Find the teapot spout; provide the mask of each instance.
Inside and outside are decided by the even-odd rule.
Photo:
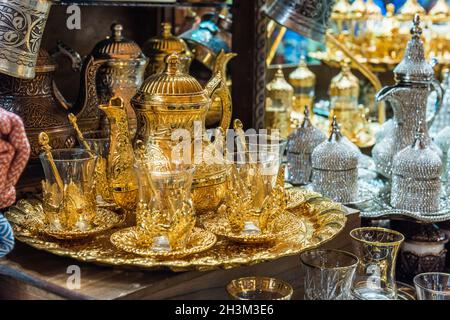
[[[397,84],[393,86],[386,86],[381,89],[375,96],[375,98],[376,102],[380,102],[382,101],[389,100],[398,88]]]
[[[238,54],[232,53],[225,53],[223,48],[218,55],[213,69],[213,73],[212,77],[206,85],[205,89],[210,97],[212,97],[213,93],[219,88],[221,84],[226,82],[226,67],[228,63],[231,59]]]
[[[231,122],[232,110],[232,102],[226,79],[226,69],[228,62],[238,54],[232,53],[226,53],[222,49],[217,58],[213,70],[213,76],[207,84],[205,89],[209,97],[214,101],[214,98],[218,98],[220,102],[222,111],[222,115],[220,123],[220,127],[225,131],[229,128]]]

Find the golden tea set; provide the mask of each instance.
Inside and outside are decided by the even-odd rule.
[[[98,64],[98,76],[103,79],[99,91],[101,98],[96,108],[101,120],[98,126],[86,126],[83,115],[68,113],[67,119],[80,147],[64,149],[51,138],[53,131],[38,133],[39,157],[46,178],[42,182],[42,197],[21,200],[5,214],[14,225],[17,238],[31,245],[57,254],[66,255],[82,260],[153,267],[165,266],[176,270],[188,268],[204,268],[205,258],[209,267],[236,265],[236,261],[258,262],[296,253],[333,237],[345,224],[345,211],[328,200],[308,204],[307,200],[320,198],[319,194],[296,188],[285,190],[284,167],[280,165],[281,142],[269,135],[255,135],[253,140],[244,133],[243,125],[237,118],[234,122],[237,151],[224,148],[225,133],[231,124],[231,97],[226,81],[226,65],[235,54],[222,51],[216,56],[211,79],[203,88],[196,79],[188,74],[189,53],[180,46],[181,41],[170,34],[170,25],[163,24],[162,40],[150,39],[145,49],[153,66],[146,69],[147,78],[142,81],[142,74],[148,60],[134,42],[123,38],[121,25],[112,25],[113,35],[94,47],[92,57]],[[212,104],[220,105],[222,116],[218,128],[214,130],[213,141],[207,136],[205,121]],[[157,41],[171,42],[174,46],[163,52]],[[69,50],[60,43],[60,51]]]

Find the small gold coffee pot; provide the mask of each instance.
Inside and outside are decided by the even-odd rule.
[[[290,119],[289,115],[291,108],[294,89],[285,79],[281,66],[277,70],[272,80],[266,86],[266,105],[265,107],[266,111],[265,118],[266,126],[265,124],[266,129],[270,129],[279,130],[281,138],[287,138],[290,131]]]
[[[358,107],[358,100],[360,88],[358,78],[352,74],[348,61],[344,60],[341,64],[341,72],[332,79],[329,89],[330,99],[330,112],[329,117],[330,123],[335,115],[340,125],[341,132],[355,144],[357,141],[357,132],[361,127],[361,112]]]
[[[130,104],[130,100],[135,94],[142,83],[144,78],[144,73],[148,60],[142,52],[140,48],[134,41],[124,38],[123,34],[123,25],[114,23],[111,27],[112,35],[96,44],[91,54],[96,59],[102,59],[107,60],[100,67],[97,73],[96,82],[98,96],[101,104],[107,104],[112,97],[118,96],[123,99],[127,113],[129,126],[133,133],[136,129],[136,116]]]
[[[187,45],[184,40],[173,35],[171,31],[172,25],[166,21],[161,24],[161,34],[148,40],[143,46],[143,50],[146,56],[149,57],[149,63],[144,74],[146,78],[156,73],[164,72],[165,68],[165,59],[169,54],[174,53],[179,54],[183,69],[187,74],[188,72],[191,61],[191,54]]]
[[[294,93],[292,105],[291,119],[297,119],[299,122],[304,113],[305,106],[309,106],[308,107],[312,115],[314,101],[315,91],[316,75],[307,67],[306,58],[302,56],[300,60],[299,66],[289,75],[289,82],[294,89]]]
[[[231,119],[231,100],[227,92],[223,67],[216,66],[213,76],[204,89],[195,78],[186,73],[181,65],[180,56],[173,52],[166,59],[166,67],[164,72],[152,75],[146,79],[140,89],[131,102],[137,116],[137,132],[135,141],[142,140],[149,150],[149,145],[157,143],[164,152],[167,159],[173,159],[172,154],[179,143],[178,138],[172,140],[172,134],[189,134],[189,140],[183,140],[188,149],[194,150],[194,142],[199,142],[204,151],[211,143],[208,139],[204,139],[206,113],[211,104],[211,98],[215,95],[221,97],[223,113],[221,124],[223,130],[228,129]],[[206,164],[202,159],[196,166],[193,185],[193,198],[196,211],[203,212],[217,209],[221,203],[225,193],[226,169],[222,164]],[[222,51],[218,57],[216,63],[225,64],[233,54],[226,54]],[[197,132],[203,134],[198,137]]]

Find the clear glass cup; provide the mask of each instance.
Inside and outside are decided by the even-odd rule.
[[[272,130],[267,134],[252,134],[246,135],[246,139],[248,151],[255,152],[257,151],[261,153],[274,153],[278,152],[279,156],[280,162],[284,162],[284,155],[286,150],[287,144],[287,139],[280,136],[278,132]]]
[[[302,263],[302,267],[305,272],[304,285],[305,283],[305,300],[349,300],[352,296],[351,292],[352,284],[355,273],[359,260],[355,255],[348,252],[339,250],[318,249],[314,249],[301,253],[300,258]]]
[[[429,272],[427,273],[423,273],[415,276],[413,280],[416,290],[417,296],[419,300],[450,300],[450,274],[446,273],[434,272]]]
[[[244,278],[234,279],[227,285],[226,289],[231,299],[238,300],[290,300],[292,296],[293,292],[292,286],[282,280],[266,277],[246,277]]]
[[[105,202],[109,204],[114,204],[114,199],[110,187],[108,173],[108,157],[110,142],[110,136],[108,131],[104,130],[100,130],[96,131],[90,131],[83,134],[84,139],[90,148],[93,153],[97,156],[97,160],[94,175],[97,200],[100,203]],[[79,145],[82,145],[81,141]]]
[[[154,251],[167,251],[176,250],[184,248],[195,225],[195,213],[191,196],[191,188],[193,179],[194,167],[190,165],[173,165],[168,169],[165,163],[160,165],[155,163],[141,163],[136,166],[139,185],[138,204],[136,211],[136,217],[137,225],[141,232],[142,237],[141,242],[148,245],[152,246]]]
[[[404,240],[404,236],[399,232],[389,229],[373,227],[354,228],[350,233],[356,251],[360,261],[353,285],[353,294],[356,299],[367,300],[393,300],[397,299],[397,289],[395,277],[395,266],[399,248]]]
[[[40,158],[43,168],[45,176],[45,181],[43,181],[43,207],[49,227],[55,230],[62,231],[84,231],[89,230],[92,226],[93,220],[96,214],[96,206],[94,184],[94,174],[96,158],[93,154],[85,150],[73,148],[75,149],[57,149],[50,151],[54,160],[50,160],[45,153],[40,154]],[[56,169],[61,179],[62,185],[59,185],[53,169]]]

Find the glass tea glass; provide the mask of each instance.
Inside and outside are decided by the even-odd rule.
[[[416,290],[417,296],[419,300],[450,300],[450,274],[446,273],[434,272],[429,272],[427,273],[423,273],[415,276],[413,280]]]
[[[351,293],[352,283],[359,260],[355,255],[348,252],[339,250],[315,249],[301,253],[300,258],[305,275],[304,281],[305,287],[305,300],[347,300],[351,299]]]
[[[137,225],[141,232],[143,243],[153,247],[154,251],[170,251],[184,248],[195,225],[195,215],[191,193],[191,187],[193,179],[194,166],[188,165],[175,165],[168,167],[164,164],[149,163],[141,164],[137,165],[139,188],[138,204],[136,214]]]
[[[85,231],[90,229],[94,218],[96,214],[96,206],[94,184],[94,174],[96,158],[93,154],[85,150],[73,148],[75,149],[68,149],[52,150],[51,153],[53,160],[49,159],[45,153],[40,154],[40,158],[43,168],[45,176],[45,181],[43,181],[43,208],[49,227],[55,230],[62,231]],[[61,179],[59,184],[55,170]]]
[[[114,204],[114,199],[110,188],[108,176],[108,162],[107,162],[109,150],[110,142],[110,137],[108,131],[97,130],[99,131],[90,131],[83,134],[83,137],[93,153],[97,156],[97,159],[94,176],[95,182],[95,188],[97,197],[97,201],[100,203],[105,202],[110,204]],[[82,145],[81,141],[79,145]]]
[[[290,300],[292,296],[293,292],[292,286],[282,280],[266,277],[246,277],[233,280],[227,285],[226,289],[231,299],[238,300]]]
[[[267,134],[252,134],[246,135],[246,140],[247,146],[249,151],[253,152],[257,151],[261,153],[274,153],[279,152],[279,159],[281,163],[284,162],[284,155],[286,150],[287,144],[287,139],[282,137],[276,132],[270,132]]]
[[[404,240],[404,236],[399,232],[389,229],[373,227],[365,227],[361,228],[353,229],[350,233],[355,248],[360,261],[353,285],[353,292],[354,298],[364,300],[393,300],[397,299],[397,289],[395,277],[395,266],[399,248]]]

